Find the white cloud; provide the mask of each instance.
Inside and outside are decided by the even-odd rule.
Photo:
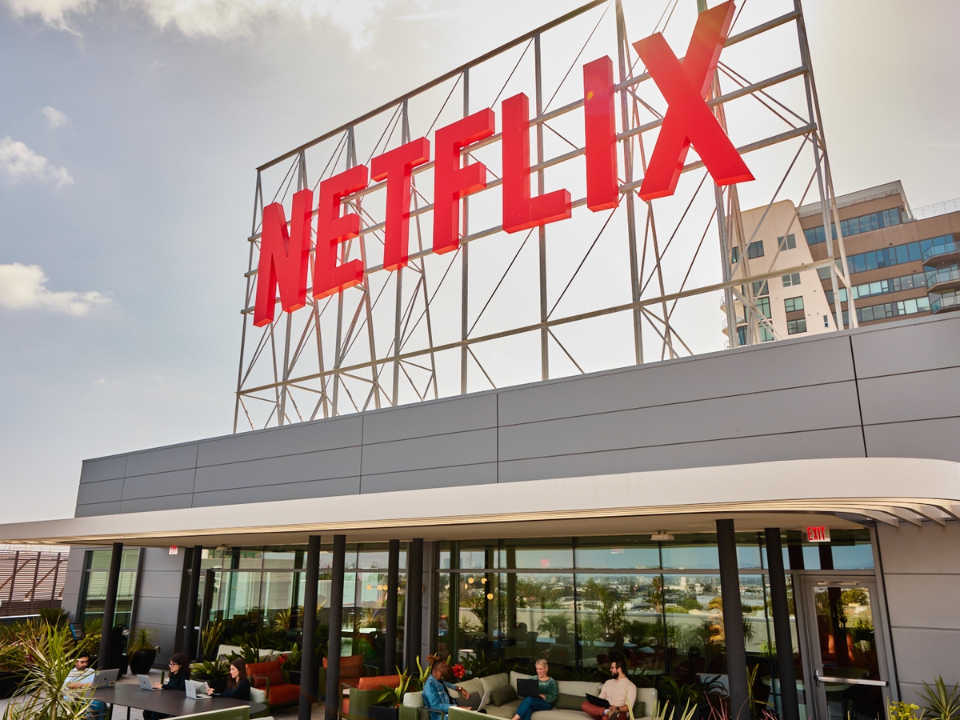
[[[69,119],[64,113],[50,106],[42,108],[43,115],[47,118],[48,126],[52,129],[56,129],[67,123]]]
[[[87,314],[92,310],[110,304],[111,300],[99,292],[93,291],[80,293],[72,291],[53,292],[46,287],[48,280],[40,266],[15,263],[0,266],[0,307],[12,310],[24,310],[37,309],[79,317]]]
[[[129,0],[127,6],[140,6],[159,28],[174,27],[187,37],[208,37],[223,39],[251,36],[257,25],[272,16],[289,17],[299,21],[325,18],[349,35],[351,44],[359,50],[369,45],[373,28],[377,23],[384,9],[400,0],[267,0]],[[94,10],[100,0],[2,0],[10,7],[16,17],[35,14],[48,24],[59,29],[72,31],[70,18]],[[424,5],[427,0],[419,0],[419,4]]]
[[[21,142],[12,140],[10,135],[0,139],[0,174],[5,175],[9,183],[14,184],[26,181],[54,181],[58,187],[75,182],[64,167],[54,167],[44,156],[38,154]]]

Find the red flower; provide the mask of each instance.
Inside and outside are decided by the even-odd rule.
[[[287,662],[288,659],[286,655],[280,655],[278,659],[281,664]]]
[[[466,673],[464,666],[460,664],[455,664],[451,669],[452,673],[457,680],[462,680]]]

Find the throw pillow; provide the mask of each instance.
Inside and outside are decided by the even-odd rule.
[[[467,707],[474,710],[478,708],[482,699],[482,693],[471,692],[466,700],[459,696],[457,704],[462,707]]]
[[[646,716],[646,709],[645,702],[641,700],[636,700],[633,710],[634,718],[638,719]]]
[[[554,707],[556,709],[580,711],[582,709],[582,705],[586,698],[582,696],[560,693]]]
[[[513,701],[518,697],[514,688],[510,684],[491,691],[490,702],[495,706],[501,706]]]

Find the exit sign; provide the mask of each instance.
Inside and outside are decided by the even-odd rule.
[[[829,528],[822,526],[809,526],[804,529],[805,540],[808,542],[830,542],[830,533]]]

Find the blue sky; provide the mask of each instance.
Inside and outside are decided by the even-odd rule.
[[[235,0],[0,0],[0,213],[6,230],[0,237],[0,476],[7,501],[0,510],[0,522],[72,515],[81,459],[225,433],[231,430],[251,208],[257,165],[579,4],[565,0]],[[954,92],[960,52],[952,34],[960,24],[960,5],[949,0],[904,3],[891,0],[807,0],[807,22],[837,190],[842,193],[900,178],[914,207],[960,197],[955,168],[960,160],[960,97]]]

